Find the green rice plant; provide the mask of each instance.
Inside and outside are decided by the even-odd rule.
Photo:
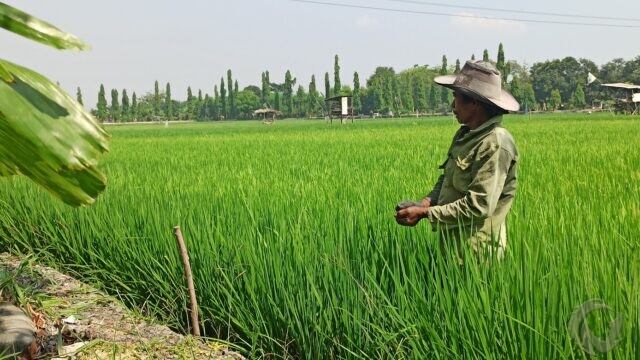
[[[19,178],[0,182],[0,250],[38,253],[38,257],[92,283],[184,331],[188,328],[188,301],[172,227],[180,224],[189,250],[205,335],[234,343],[251,358],[433,358],[437,359],[506,358],[585,359],[589,357],[572,338],[568,324],[576,308],[589,299],[601,298],[613,311],[586,319],[593,333],[603,338],[614,315],[625,315],[619,342],[604,358],[638,358],[640,354],[639,272],[640,268],[640,152],[640,124],[635,117],[566,115],[506,116],[504,124],[513,133],[521,154],[518,194],[508,220],[508,252],[503,262],[486,266],[470,262],[461,267],[441,257],[437,236],[426,223],[408,229],[395,224],[393,208],[400,199],[423,197],[434,183],[457,123],[451,118],[365,120],[343,126],[319,121],[283,121],[271,126],[251,122],[111,127],[111,153],[100,168],[109,178],[109,188],[91,208],[68,209],[45,196],[40,189]]]

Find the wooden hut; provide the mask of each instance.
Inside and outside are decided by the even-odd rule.
[[[339,118],[343,124],[350,118],[353,123],[354,119],[353,97],[350,95],[340,95],[325,99],[326,105],[327,103],[329,120],[332,122],[333,117]]]

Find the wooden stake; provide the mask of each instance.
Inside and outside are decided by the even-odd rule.
[[[179,226],[174,226],[173,231],[174,235],[178,243],[184,271],[185,280],[187,284],[190,299],[191,311],[191,318],[192,334],[195,336],[200,336],[200,332],[198,316],[198,308],[194,284],[193,281],[188,252]]]

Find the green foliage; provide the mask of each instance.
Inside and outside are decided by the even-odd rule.
[[[281,109],[280,97],[280,93],[279,92],[275,92],[274,97],[274,109],[279,110]]]
[[[435,85],[436,84],[431,84],[430,88],[429,97],[429,108],[435,111],[440,107],[438,93],[440,91],[440,87]]]
[[[56,85],[37,73],[1,59],[0,63],[13,79],[12,83],[0,80],[0,174],[4,175],[22,173],[68,204],[75,206],[90,205],[106,186],[106,178],[97,168],[97,157],[107,151],[109,136],[83,107]]]
[[[587,76],[588,72],[592,71],[595,65],[583,60],[579,61],[572,57],[566,57],[563,59],[557,59],[533,64],[531,68],[531,75],[532,83],[537,99],[549,99],[552,89],[557,89],[563,99],[570,99],[577,85],[586,83]]]
[[[359,114],[362,109],[362,104],[360,90],[360,83],[359,76],[358,72],[354,72],[353,81],[354,86],[353,91],[353,102],[354,112],[355,114]]]
[[[232,73],[230,69],[228,69],[227,72],[227,79],[228,93],[227,91],[228,98],[228,102],[229,106],[227,114],[227,118],[230,119],[235,119],[236,117],[236,106],[234,89],[233,88]]]
[[[497,59],[496,66],[497,70],[499,70],[501,74],[503,84],[506,84],[507,80],[507,77],[509,72],[507,68],[507,64],[505,62],[504,48],[502,43],[499,44]]]
[[[172,102],[171,93],[170,83],[167,83],[165,89],[164,111],[165,119],[169,120],[170,119],[172,118],[173,114],[173,106]]]
[[[585,95],[582,86],[578,84],[570,100],[570,104],[572,108],[578,109],[582,109],[586,106]]]
[[[62,31],[54,26],[48,23],[19,10],[3,3],[0,3],[0,27],[35,41],[60,49],[83,50],[89,49],[89,45],[73,35]]]
[[[490,61],[489,54],[487,49],[486,48],[483,52],[483,61],[488,62]]]
[[[137,97],[135,92],[133,92],[132,96],[131,109],[130,114],[131,112],[131,118],[133,121],[137,121],[138,117],[138,108]]]
[[[103,121],[107,119],[108,115],[107,103],[105,91],[103,84],[101,84],[100,87],[98,95],[97,110],[97,115],[99,119]]]
[[[460,59],[456,59],[455,67],[454,70],[454,74],[456,74],[460,73],[461,69]]]
[[[126,121],[130,120],[130,106],[128,94],[127,95],[126,89],[123,89],[122,94],[122,118],[125,122]]]
[[[378,112],[386,114],[394,109],[396,102],[396,97],[394,91],[394,81],[396,81],[396,74],[394,69],[390,67],[378,67],[373,74],[367,80],[367,86],[369,89],[368,96],[363,105],[365,112]]]
[[[452,101],[452,96],[451,92],[448,88],[440,87],[440,93],[441,97],[440,100],[442,107],[442,112],[445,113],[450,109],[450,105]],[[448,73],[447,59],[445,55],[443,55],[442,60],[442,64],[440,72],[440,75],[447,75]]]
[[[84,105],[83,102],[82,95],[81,91],[79,87],[77,87],[76,100],[79,104]]]
[[[117,89],[112,89],[111,92],[111,105],[109,109],[110,116],[111,120],[115,122],[119,120],[120,120],[120,107],[119,102],[118,93]]]
[[[323,106],[321,97],[317,90],[315,75],[312,75],[311,80],[309,85],[308,102],[308,114],[311,116],[315,116],[320,113],[321,115]]]
[[[298,118],[303,118],[306,114],[306,108],[307,96],[302,85],[299,85],[293,100],[293,115]]]
[[[289,116],[293,115],[293,91],[294,81],[291,74],[289,70],[287,70],[285,76],[285,80],[283,90],[283,99],[284,105],[282,108],[285,116]]]
[[[522,111],[527,111],[533,109],[536,105],[535,92],[534,94],[533,88],[530,82],[522,79],[518,77],[514,77],[512,81],[509,85],[509,89],[511,93],[514,97],[519,103]]]
[[[329,76],[328,72],[325,72],[325,93],[324,95],[325,99],[331,97],[331,88],[329,80]]]
[[[549,99],[548,105],[549,109],[554,110],[558,109],[562,103],[562,98],[559,90],[554,88],[551,92]]]
[[[161,98],[160,94],[158,81],[156,80],[154,84],[153,106],[153,111],[152,115],[156,117],[160,117]]]
[[[333,96],[339,95],[340,91],[341,91],[342,87],[340,79],[340,73],[339,58],[337,54],[336,53],[334,60],[334,81]]]
[[[261,101],[263,105],[268,103],[270,99],[270,93],[271,91],[270,86],[269,71],[265,71],[262,76]]]
[[[260,97],[250,90],[244,90],[239,92],[236,100],[237,104],[238,117],[241,119],[248,119],[252,118],[253,111],[261,107],[260,101]]]
[[[227,108],[226,91],[225,86],[224,79],[225,78],[221,77],[220,90],[220,115],[226,118],[227,116]]]

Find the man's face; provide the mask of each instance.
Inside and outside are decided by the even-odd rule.
[[[453,92],[454,98],[452,105],[453,113],[455,114],[456,118],[460,124],[468,124],[468,123],[476,109],[476,102],[472,101],[466,102],[462,95],[455,91]]]

